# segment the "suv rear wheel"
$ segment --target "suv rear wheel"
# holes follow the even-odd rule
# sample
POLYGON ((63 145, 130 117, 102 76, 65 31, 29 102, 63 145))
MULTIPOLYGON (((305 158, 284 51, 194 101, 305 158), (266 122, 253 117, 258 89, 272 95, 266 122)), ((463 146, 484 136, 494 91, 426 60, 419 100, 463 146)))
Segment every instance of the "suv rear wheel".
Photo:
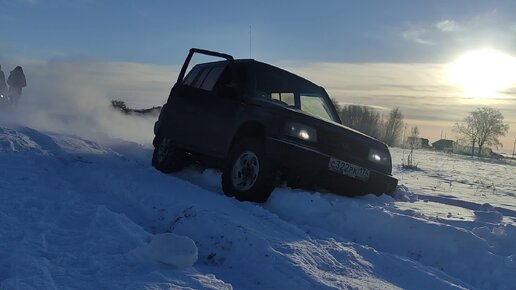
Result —
POLYGON ((241 201, 246 201, 265 202, 268 198, 274 188, 274 184, 276 172, 274 162, 266 155, 262 141, 250 138, 252 139, 245 139, 236 143, 232 148, 225 166, 222 176, 222 189, 226 195, 235 197, 241 201))
POLYGON ((187 165, 186 158, 186 153, 180 149, 175 146, 170 138, 161 138, 158 141, 153 153, 152 161, 152 165, 157 169, 165 173, 170 173, 178 171, 182 169, 187 165))

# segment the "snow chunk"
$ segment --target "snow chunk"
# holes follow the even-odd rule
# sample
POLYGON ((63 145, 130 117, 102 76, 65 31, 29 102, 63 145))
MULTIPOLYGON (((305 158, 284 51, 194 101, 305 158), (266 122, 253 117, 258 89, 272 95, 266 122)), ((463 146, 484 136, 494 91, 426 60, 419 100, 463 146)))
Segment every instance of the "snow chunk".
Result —
POLYGON ((407 202, 414 202, 418 201, 418 195, 413 192, 403 185, 398 185, 392 195, 395 200, 407 202))
POLYGON ((135 254, 139 257, 145 260, 155 261, 163 263, 179 269, 190 267, 197 261, 198 255, 198 250, 193 240, 185 236, 181 236, 171 233, 160 234, 155 235, 150 243, 136 249, 135 254))

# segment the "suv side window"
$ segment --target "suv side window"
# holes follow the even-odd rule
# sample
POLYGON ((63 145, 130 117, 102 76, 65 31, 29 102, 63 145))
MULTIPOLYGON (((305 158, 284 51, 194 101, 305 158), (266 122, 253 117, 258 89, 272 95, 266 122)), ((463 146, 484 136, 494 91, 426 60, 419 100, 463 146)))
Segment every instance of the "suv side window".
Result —
POLYGON ((285 103, 290 106, 295 107, 295 98, 294 93, 288 93, 282 92, 284 93, 272 93, 271 95, 272 99, 274 99, 285 103))
POLYGON ((206 90, 211 91, 224 70, 224 66, 219 66, 211 69, 211 70, 202 83, 200 88, 204 90, 206 90))
POLYGON ((212 69, 209 67, 205 68, 204 68, 200 75, 197 79, 194 86, 196 88, 200 88, 204 80, 210 71, 212 69))
POLYGON ((183 84, 188 86, 192 86, 194 81, 198 75, 201 69, 200 67, 194 67, 188 74, 185 78, 183 82, 183 84))
POLYGON ((196 67, 188 74, 183 83, 185 85, 204 90, 209 91, 213 90, 214 87, 224 70, 226 66, 216 66, 214 67, 196 67))
POLYGON ((223 71, 216 85, 221 87, 223 86, 238 87, 244 89, 248 80, 248 69, 245 65, 232 63, 232 64, 227 66, 223 71))

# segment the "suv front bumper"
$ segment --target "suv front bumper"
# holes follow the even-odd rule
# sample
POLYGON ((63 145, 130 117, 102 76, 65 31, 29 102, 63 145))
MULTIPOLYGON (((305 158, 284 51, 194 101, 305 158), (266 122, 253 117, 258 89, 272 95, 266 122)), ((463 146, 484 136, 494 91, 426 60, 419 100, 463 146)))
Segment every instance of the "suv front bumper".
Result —
POLYGON ((266 149, 269 156, 276 162, 278 162, 280 167, 288 172, 288 178, 295 178, 299 179, 299 183, 305 185, 317 185, 336 193, 347 195, 362 195, 370 193, 376 194, 391 193, 397 186, 398 180, 390 175, 366 167, 370 172, 368 180, 364 181, 341 174, 330 171, 328 166, 331 156, 317 150, 289 140, 272 138, 267 138, 266 145, 266 149))

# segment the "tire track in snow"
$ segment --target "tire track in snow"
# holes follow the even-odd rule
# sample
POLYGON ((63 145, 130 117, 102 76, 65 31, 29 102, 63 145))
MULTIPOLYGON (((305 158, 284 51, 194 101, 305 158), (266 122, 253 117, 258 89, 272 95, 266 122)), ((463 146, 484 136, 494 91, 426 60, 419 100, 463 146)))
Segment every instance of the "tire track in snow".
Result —
MULTIPOLYGON (((473 211, 481 209, 482 205, 478 203, 442 196, 429 195, 421 194, 417 194, 420 199, 427 200, 432 202, 450 205, 462 208, 471 210, 473 211)), ((516 211, 506 208, 495 206, 493 208, 505 216, 516 218, 516 211)))

